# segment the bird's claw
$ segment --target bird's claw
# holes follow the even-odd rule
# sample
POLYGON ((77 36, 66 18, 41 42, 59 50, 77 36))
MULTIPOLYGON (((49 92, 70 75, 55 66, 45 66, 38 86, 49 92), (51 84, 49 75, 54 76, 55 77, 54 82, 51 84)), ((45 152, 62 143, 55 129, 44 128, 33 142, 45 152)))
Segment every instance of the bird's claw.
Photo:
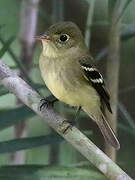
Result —
POLYGON ((67 130, 69 130, 70 129, 71 131, 73 126, 70 124, 65 128, 67 129, 64 129, 63 134, 66 134, 67 130))
POLYGON ((40 100, 40 104, 39 108, 41 112, 42 108, 49 108, 51 106, 52 108, 55 101, 50 101, 46 98, 44 98, 40 100))

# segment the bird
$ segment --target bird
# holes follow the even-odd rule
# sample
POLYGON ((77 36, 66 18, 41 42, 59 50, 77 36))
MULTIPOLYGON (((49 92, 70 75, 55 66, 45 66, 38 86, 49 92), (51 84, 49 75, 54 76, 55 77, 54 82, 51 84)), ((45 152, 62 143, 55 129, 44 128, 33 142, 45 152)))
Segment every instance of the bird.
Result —
POLYGON ((81 31, 78 26, 74 23, 69 21, 59 22, 50 26, 43 35, 38 35, 34 37, 42 42, 43 49, 39 59, 39 65, 42 77, 46 85, 53 95, 59 100, 73 107, 81 107, 84 112, 97 124, 106 142, 112 146, 116 149, 120 149, 120 144, 114 132, 107 121, 105 114, 105 109, 108 109, 109 112, 112 113, 110 102, 110 96, 105 86, 105 83, 103 77, 97 68, 87 46, 86 46, 83 35, 81 31))

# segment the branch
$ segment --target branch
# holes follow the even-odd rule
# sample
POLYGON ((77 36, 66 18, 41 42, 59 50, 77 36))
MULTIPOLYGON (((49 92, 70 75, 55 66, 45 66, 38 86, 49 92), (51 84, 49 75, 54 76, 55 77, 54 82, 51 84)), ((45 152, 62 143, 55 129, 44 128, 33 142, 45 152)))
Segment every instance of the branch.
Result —
POLYGON ((20 31, 19 33, 21 45, 21 59, 25 67, 25 63, 27 67, 27 72, 29 67, 30 70, 32 63, 32 58, 34 45, 35 39, 32 37, 35 35, 37 22, 38 8, 39 0, 23 0, 22 3, 21 13, 20 24, 20 31))
POLYGON ((0 83, 16 96, 25 104, 29 107, 36 113, 40 116, 58 133, 62 136, 71 144, 85 157, 95 166, 107 177, 111 180, 132 180, 125 172, 110 159, 99 149, 84 135, 79 131, 76 127, 68 128, 70 124, 67 121, 67 119, 65 119, 56 112, 51 108, 45 108, 41 111, 40 112, 38 107, 41 98, 39 94, 33 90, 31 88, 26 82, 16 75, 16 73, 9 69, 7 65, 0 61, 0 83))
MULTIPOLYGON (((117 21, 121 12, 121 0, 116 0, 118 1, 114 1, 110 2, 113 3, 113 7, 111 8, 110 15, 110 23, 111 23, 109 35, 109 39, 108 56, 106 75, 107 79, 106 78, 107 84, 107 86, 111 96, 111 103, 113 114, 108 113, 106 112, 108 122, 109 122, 115 133, 116 131, 117 133, 117 114, 118 96, 119 77, 120 58, 120 32, 121 24, 120 19, 117 23, 117 21)), ((116 159, 116 151, 113 147, 106 143, 105 152, 114 162, 116 159)))

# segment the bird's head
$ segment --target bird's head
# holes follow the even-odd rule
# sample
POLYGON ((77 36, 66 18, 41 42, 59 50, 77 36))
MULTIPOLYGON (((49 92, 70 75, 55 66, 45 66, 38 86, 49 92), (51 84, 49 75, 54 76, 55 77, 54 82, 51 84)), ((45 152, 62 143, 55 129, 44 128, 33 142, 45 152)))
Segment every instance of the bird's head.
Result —
POLYGON ((83 36, 78 26, 71 22, 63 22, 61 23, 57 23, 49 27, 47 31, 46 31, 44 35, 40 35, 35 37, 37 40, 41 40, 43 45, 43 53, 45 56, 54 57, 63 56, 76 53, 78 52, 78 53, 84 50, 86 50, 86 46, 85 45, 83 36))

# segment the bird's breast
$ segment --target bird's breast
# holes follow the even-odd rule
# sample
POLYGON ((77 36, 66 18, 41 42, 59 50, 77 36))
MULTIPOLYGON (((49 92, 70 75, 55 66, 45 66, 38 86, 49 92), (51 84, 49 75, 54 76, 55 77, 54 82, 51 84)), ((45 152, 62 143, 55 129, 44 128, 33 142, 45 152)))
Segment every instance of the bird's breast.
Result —
POLYGON ((64 83, 63 82, 60 78, 61 78, 59 73, 57 73, 53 71, 54 72, 48 72, 48 74, 44 76, 44 80, 47 86, 50 90, 57 98, 61 100, 65 97, 67 92, 66 87, 64 87, 64 83))
MULTIPOLYGON (((78 81, 73 78, 72 76, 72 72, 69 70, 68 72, 68 68, 61 64, 56 64, 58 63, 54 62, 53 61, 48 64, 47 63, 47 59, 46 62, 41 60, 40 63, 40 67, 42 76, 45 83, 48 88, 56 98, 72 106, 78 106, 78 101, 73 98, 76 94, 77 96, 76 90, 77 92, 77 85, 74 84, 78 81)), ((80 98, 79 96, 78 99, 80 98)))

